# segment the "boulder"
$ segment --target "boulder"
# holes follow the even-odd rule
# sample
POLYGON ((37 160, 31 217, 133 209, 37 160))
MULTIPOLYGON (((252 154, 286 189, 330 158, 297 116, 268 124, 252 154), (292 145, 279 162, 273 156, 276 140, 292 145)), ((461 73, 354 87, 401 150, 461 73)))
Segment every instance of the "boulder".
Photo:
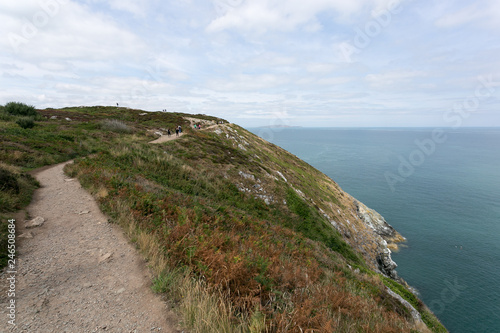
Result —
POLYGON ((27 222, 26 221, 25 227, 27 228, 31 228, 38 227, 44 224, 45 220, 43 217, 38 216, 31 220, 27 222))

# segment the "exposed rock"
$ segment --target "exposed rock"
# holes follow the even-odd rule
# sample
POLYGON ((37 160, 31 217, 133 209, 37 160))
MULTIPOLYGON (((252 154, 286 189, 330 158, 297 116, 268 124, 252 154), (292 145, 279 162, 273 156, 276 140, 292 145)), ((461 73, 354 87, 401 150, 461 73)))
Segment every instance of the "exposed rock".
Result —
POLYGON ((25 227, 27 228, 31 228, 38 227, 44 224, 45 220, 43 217, 38 216, 31 220, 27 222, 26 223, 25 227))
MULTIPOLYGON (((386 220, 377 212, 368 208, 367 206, 360 202, 356 200, 356 206, 358 210, 358 214, 361 219, 372 229, 379 235, 384 238, 392 238, 397 237, 398 234, 394 228, 386 222, 386 220)), ((401 241, 406 239, 403 238, 401 241)))
POLYGON ((107 253, 105 254, 100 256, 99 260, 97 261, 100 263, 104 262, 110 259, 112 255, 112 253, 107 253))
POLYGON ((274 202, 273 197, 268 195, 259 194, 255 197, 262 199, 265 203, 267 205, 268 205, 274 202))
POLYGON ((255 180, 255 176, 251 174, 248 174, 240 170, 238 173, 239 173, 239 175, 246 179, 248 179, 255 180))
POLYGON ((70 121, 71 121, 73 120, 69 118, 65 118, 65 120, 70 121))
POLYGON ((286 178, 284 176, 280 171, 276 171, 277 174, 286 182, 288 182, 286 178))
POLYGON ((401 296, 394 292, 389 288, 386 288, 387 291, 390 295, 398 300, 410 311, 412 317, 415 322, 419 322, 422 321, 420 313, 407 301, 401 297, 401 296))
POLYGON ((53 120, 57 119, 57 116, 52 116, 49 118, 53 120))
POLYGON ((357 210, 358 217, 379 237, 378 245, 379 251, 376 259, 379 270, 385 275, 393 279, 398 280, 400 279, 395 269, 398 265, 391 259, 391 251, 388 247, 388 241, 392 249, 397 249, 396 243, 407 240, 402 236, 390 225, 387 222, 379 213, 369 208, 361 202, 354 200, 357 210))
POLYGON ((300 196, 305 199, 305 195, 301 190, 297 189, 294 188, 295 192, 300 196))
POLYGON ((32 239, 34 236, 32 232, 25 232, 18 236, 18 238, 32 239))
POLYGON ((377 262, 382 273, 395 280, 399 280, 399 277, 396 270, 397 264, 392 260, 391 255, 391 251, 386 247, 384 248, 383 248, 381 253, 377 256, 377 262))

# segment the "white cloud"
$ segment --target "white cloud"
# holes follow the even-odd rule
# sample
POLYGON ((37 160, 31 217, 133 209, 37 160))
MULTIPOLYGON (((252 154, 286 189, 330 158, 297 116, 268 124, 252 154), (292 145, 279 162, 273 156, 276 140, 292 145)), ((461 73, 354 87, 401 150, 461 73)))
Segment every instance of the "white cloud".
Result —
POLYGON ((436 26, 441 27, 450 28, 470 23, 473 23, 491 28, 500 27, 500 3, 495 0, 487 0, 479 2, 475 2, 464 7, 457 9, 453 7, 449 8, 451 12, 444 15, 436 20, 436 26))
MULTIPOLYGON (((379 33, 370 37, 370 43, 359 50, 350 64, 337 48, 344 40, 353 40, 357 29, 377 20, 376 14, 389 7, 393 0, 289 0, 213 0, 209 3, 199 0, 146 0, 140 3, 130 0, 42 0, 0 1, 0 29, 4 38, 0 39, 0 104, 17 100, 43 107, 56 107, 76 105, 115 104, 151 110, 167 109, 173 111, 212 114, 235 120, 269 123, 284 109, 286 119, 306 126, 309 120, 318 118, 317 124, 324 125, 330 121, 356 126, 377 113, 380 125, 394 117, 413 119, 425 113, 441 120, 439 112, 474 92, 478 76, 493 75, 495 83, 500 81, 499 43, 500 2, 493 0, 479 0, 472 4, 461 1, 441 2, 401 0, 401 9, 379 33), (16 53, 9 41, 9 34, 23 38, 16 53), (29 23, 37 28, 28 37, 29 23), (53 4, 49 9, 41 7, 41 2, 53 4)), ((482 106, 481 115, 493 116, 500 106, 498 90, 482 106)), ((480 120, 487 124, 500 124, 499 117, 496 122, 480 120)))
POLYGON ((365 0, 311 0, 307 1, 297 0, 290 0, 285 2, 277 0, 254 0, 244 2, 239 6, 230 9, 223 15, 213 20, 207 28, 208 32, 215 32, 227 29, 239 29, 245 31, 250 31, 259 33, 263 33, 269 30, 286 31, 292 31, 301 25, 307 25, 306 29, 313 31, 320 28, 316 21, 316 15, 322 11, 331 10, 340 16, 348 16, 359 10, 363 6, 365 2, 373 2, 365 0))
POLYGON ((396 90, 404 89, 408 89, 409 84, 413 82, 415 78, 424 77, 427 75, 425 72, 419 71, 406 71, 391 71, 383 73, 377 74, 368 74, 366 77, 367 82, 374 88, 381 88, 385 89, 390 88, 396 90))
POLYGON ((12 5, 6 8, 16 14, 8 16, 8 20, 1 19, 2 24, 8 38, 2 40, 2 47, 22 58, 29 59, 72 59, 83 58, 90 60, 107 59, 120 56, 137 54, 144 46, 140 39, 132 33, 124 30, 116 25, 112 17, 92 12, 86 7, 73 2, 59 0, 61 4, 55 0, 51 1, 52 7, 41 7, 38 1, 28 0, 21 6, 15 9, 12 5))

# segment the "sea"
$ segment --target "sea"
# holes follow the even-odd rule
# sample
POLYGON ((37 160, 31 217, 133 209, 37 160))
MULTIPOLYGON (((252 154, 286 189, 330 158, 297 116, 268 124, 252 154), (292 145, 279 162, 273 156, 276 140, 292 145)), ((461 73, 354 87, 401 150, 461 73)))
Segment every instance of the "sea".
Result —
POLYGON ((398 274, 418 291, 420 297, 437 316, 450 332, 464 333, 479 332, 500 332, 500 128, 461 128, 455 129, 407 128, 248 128, 251 132, 285 149, 324 173, 335 181, 347 192, 371 208, 377 211, 398 231, 407 239, 398 252, 391 255, 398 265, 398 274))

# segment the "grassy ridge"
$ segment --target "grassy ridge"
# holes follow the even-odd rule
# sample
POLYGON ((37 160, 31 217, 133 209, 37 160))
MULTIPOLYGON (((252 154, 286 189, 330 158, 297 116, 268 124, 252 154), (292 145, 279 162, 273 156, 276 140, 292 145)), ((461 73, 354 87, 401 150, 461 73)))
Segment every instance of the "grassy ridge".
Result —
POLYGON ((165 252, 170 269, 184 268, 206 283, 208 288, 222 294, 233 310, 236 322, 259 313, 267 319, 265 324, 270 331, 298 331, 303 328, 331 331, 365 327, 373 331, 408 331, 406 320, 373 300, 385 294, 385 289, 378 277, 354 273, 346 269, 348 260, 337 252, 332 251, 323 243, 314 242, 301 233, 285 227, 286 223, 302 224, 304 217, 296 214, 281 214, 251 195, 235 190, 230 180, 214 172, 197 168, 197 164, 176 157, 166 152, 170 146, 160 147, 137 142, 124 142, 108 152, 103 152, 76 162, 69 171, 97 196, 104 210, 116 220, 123 215, 132 217, 137 228, 153 235, 165 252))
MULTIPOLYGON (((23 129, 12 119, 0 121, 1 146, 0 157, 8 167, 16 166, 19 173, 40 166, 75 158, 75 164, 67 166, 67 172, 79 178, 83 186, 91 191, 111 220, 120 224, 149 258, 152 266, 159 273, 154 285, 157 291, 165 292, 176 301, 185 315, 185 323, 195 331, 242 332, 299 332, 304 330, 358 332, 409 332, 414 328, 408 310, 386 293, 386 284, 404 294, 407 290, 398 284, 393 285, 367 267, 360 255, 344 242, 341 236, 306 198, 313 198, 316 202, 329 201, 342 208, 342 198, 331 192, 320 191, 314 186, 300 187, 301 183, 313 183, 320 173, 281 149, 259 141, 237 126, 223 127, 232 135, 192 131, 182 114, 154 113, 110 107, 90 107, 41 110, 41 115, 58 118, 51 120, 38 120, 32 129, 23 129), (181 124, 190 135, 162 145, 150 145, 151 130, 171 127, 181 124), (286 179, 274 175, 279 168, 285 173, 286 179)), ((198 114, 199 119, 219 119, 198 114)))

